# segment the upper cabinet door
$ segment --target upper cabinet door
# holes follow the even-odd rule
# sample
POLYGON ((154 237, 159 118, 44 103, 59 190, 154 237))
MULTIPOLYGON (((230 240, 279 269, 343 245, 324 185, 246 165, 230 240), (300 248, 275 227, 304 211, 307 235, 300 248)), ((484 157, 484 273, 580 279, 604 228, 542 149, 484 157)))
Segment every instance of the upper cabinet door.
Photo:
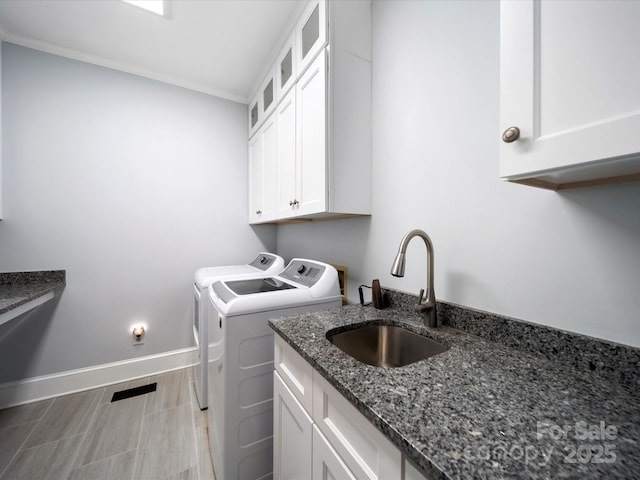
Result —
POLYGON ((296 54, 295 49, 295 34, 292 34, 279 55, 276 62, 276 97, 278 102, 283 99, 294 84, 297 78, 297 71, 295 59, 296 54))
POLYGON ((328 203, 327 172, 327 133, 326 58, 323 52, 300 78, 296 85, 296 187, 296 196, 293 202, 298 215, 314 214, 326 211, 328 203))
POLYGON ((317 0, 310 2, 296 27, 295 34, 297 73, 301 74, 310 64, 327 43, 327 0, 317 0))
POLYGON ((276 123, 273 116, 264 122, 262 126, 249 141, 249 223, 259 223, 270 221, 275 217, 276 203, 276 175, 277 165, 276 142, 276 123))
POLYGON ((249 133, 249 137, 252 137, 259 128, 261 123, 262 117, 262 111, 261 92, 260 90, 249 104, 248 109, 249 133))
POLYGON ((501 2, 501 71, 500 174, 503 178, 541 186, 566 188, 583 185, 588 181, 610 179, 623 176, 640 178, 640 87, 640 57, 637 52, 640 41, 640 1, 591 2, 567 0, 506 0, 501 2))
POLYGON ((264 211, 264 169, 263 146, 263 140, 261 135, 255 135, 249 142, 248 168, 249 178, 249 197, 248 201, 249 205, 249 223, 257 223, 261 221, 264 211))
POLYGON ((263 119, 266 119, 275 109, 277 103, 276 100, 275 69, 273 67, 263 82, 260 90, 262 109, 261 114, 263 119))
POLYGON ((296 197, 296 115, 295 90, 293 88, 279 104, 274 115, 276 123, 277 137, 277 194, 276 214, 278 218, 288 218, 295 215, 297 206, 294 202, 296 197))

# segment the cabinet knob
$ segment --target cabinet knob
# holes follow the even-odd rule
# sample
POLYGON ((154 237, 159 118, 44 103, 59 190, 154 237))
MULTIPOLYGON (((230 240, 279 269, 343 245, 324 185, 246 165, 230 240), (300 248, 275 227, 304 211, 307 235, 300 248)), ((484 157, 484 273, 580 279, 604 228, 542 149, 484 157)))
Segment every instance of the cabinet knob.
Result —
POLYGON ((262 211, 261 210, 257 210, 255 213, 258 215, 262 214, 262 211))
POLYGON ((519 139, 520 135, 520 131, 519 128, 514 126, 515 127, 510 127, 505 130, 502 136, 502 140, 506 143, 511 143, 519 139))
POLYGON ((299 201, 295 199, 291 201, 289 201, 289 205, 291 206, 295 206, 299 204, 299 201))

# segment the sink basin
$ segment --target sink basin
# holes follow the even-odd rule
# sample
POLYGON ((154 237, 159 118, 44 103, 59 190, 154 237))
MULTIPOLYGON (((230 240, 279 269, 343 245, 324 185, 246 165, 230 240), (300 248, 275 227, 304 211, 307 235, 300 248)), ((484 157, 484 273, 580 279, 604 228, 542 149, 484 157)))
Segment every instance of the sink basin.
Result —
POLYGON ((404 366, 447 351, 448 347, 431 339, 398 326, 386 325, 367 325, 336 333, 327 332, 327 339, 341 350, 357 360, 367 364, 379 367, 392 368, 404 366))

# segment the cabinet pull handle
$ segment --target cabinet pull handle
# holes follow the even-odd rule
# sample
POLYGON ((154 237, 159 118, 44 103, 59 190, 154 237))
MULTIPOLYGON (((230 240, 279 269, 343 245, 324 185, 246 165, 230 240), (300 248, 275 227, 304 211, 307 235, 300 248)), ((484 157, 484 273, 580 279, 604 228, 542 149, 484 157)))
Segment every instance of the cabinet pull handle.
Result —
POLYGON ((511 143, 519 139, 520 135, 520 131, 519 128, 514 126, 515 127, 510 127, 508 128, 503 132, 502 139, 505 143, 511 143))

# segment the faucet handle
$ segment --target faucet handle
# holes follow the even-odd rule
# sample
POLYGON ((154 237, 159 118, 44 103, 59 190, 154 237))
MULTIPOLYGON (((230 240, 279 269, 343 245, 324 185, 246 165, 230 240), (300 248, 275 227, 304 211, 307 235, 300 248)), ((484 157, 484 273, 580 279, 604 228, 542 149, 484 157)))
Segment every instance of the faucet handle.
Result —
POLYGON ((421 304, 424 297, 424 289, 420 289, 419 294, 418 305, 420 305, 421 304))

